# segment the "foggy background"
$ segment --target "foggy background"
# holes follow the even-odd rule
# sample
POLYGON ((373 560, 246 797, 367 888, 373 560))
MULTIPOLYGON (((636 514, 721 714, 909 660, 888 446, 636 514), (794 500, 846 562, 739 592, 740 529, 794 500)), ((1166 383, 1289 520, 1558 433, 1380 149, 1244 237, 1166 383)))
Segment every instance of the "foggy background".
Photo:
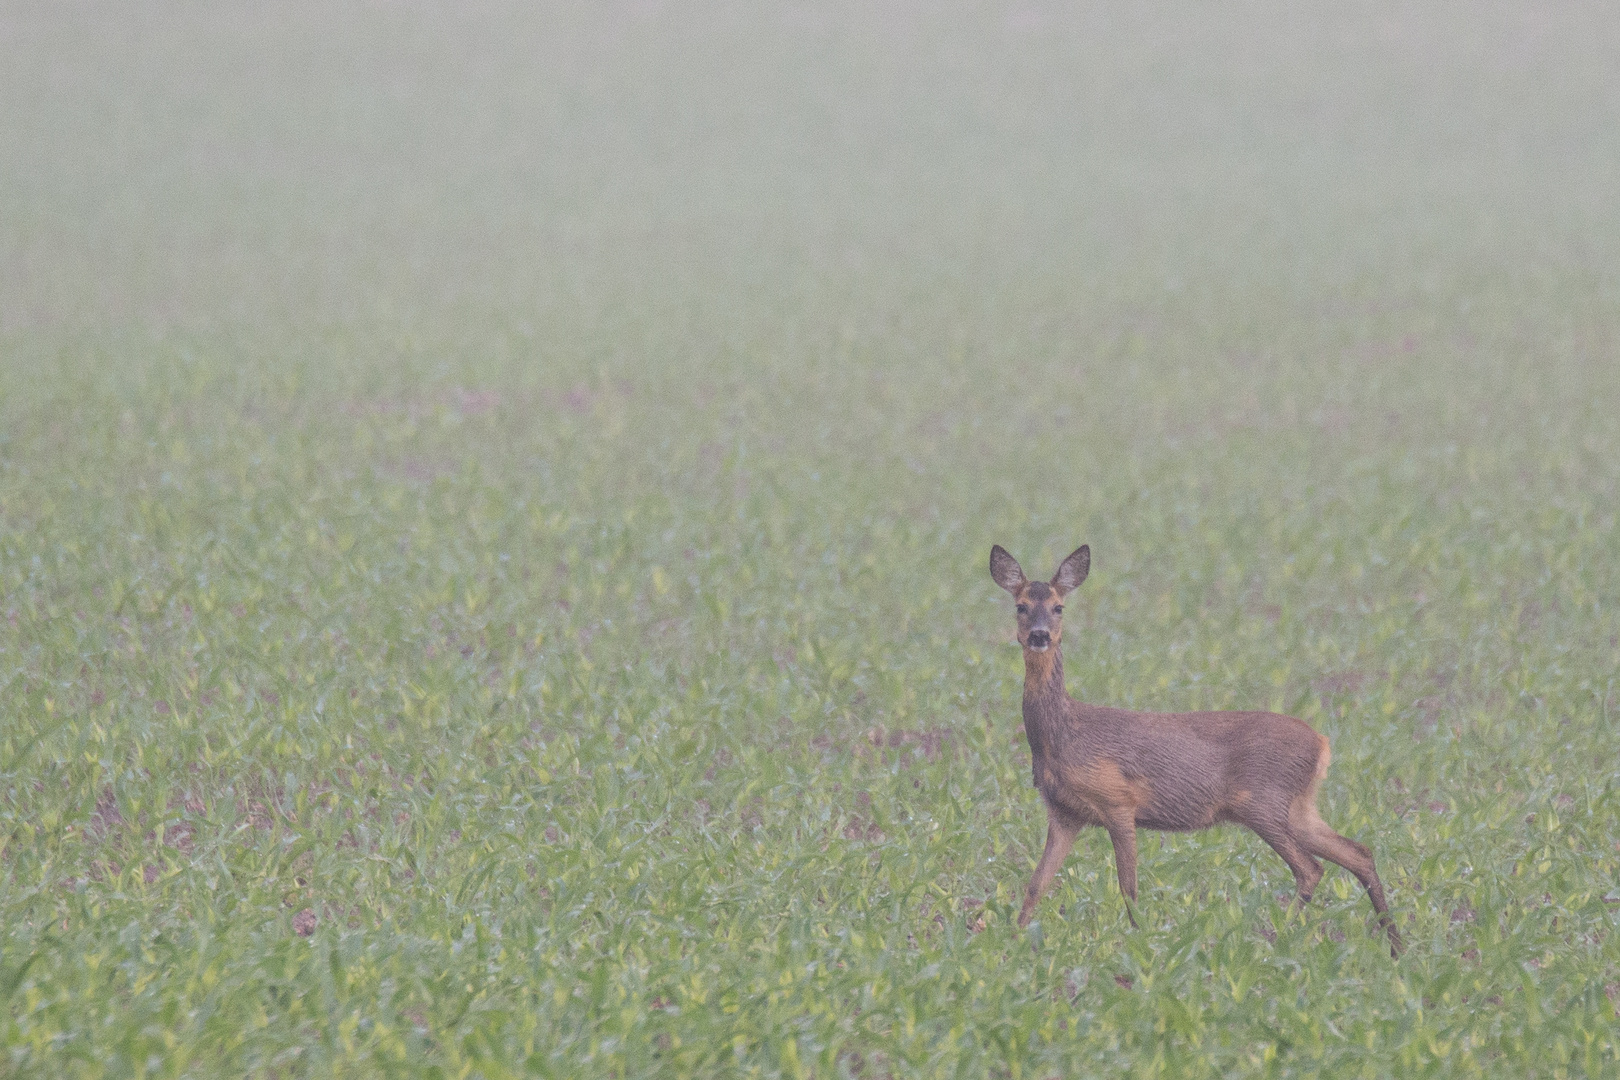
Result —
MULTIPOLYGON (((664 359, 701 364, 732 348, 814 334, 857 348, 975 349, 975 307, 996 313, 1003 343, 1028 319, 1072 319, 1052 349, 1117 349, 1143 311, 1173 298, 1179 311, 1228 326, 1254 316, 1309 322, 1337 304, 1383 311, 1443 294, 1447 303, 1531 303, 1524 290, 1574 288, 1588 304, 1613 300, 1620 176, 1620 23, 1602 3, 1014 4, 426 3, 74 3, 5 3, 0 16, 0 332, 10 363, 108 339, 228 341, 246 362, 322 346, 385 364, 457 353, 623 364, 627 325, 664 359)), ((1611 356, 1606 331, 1576 349, 1611 356)))

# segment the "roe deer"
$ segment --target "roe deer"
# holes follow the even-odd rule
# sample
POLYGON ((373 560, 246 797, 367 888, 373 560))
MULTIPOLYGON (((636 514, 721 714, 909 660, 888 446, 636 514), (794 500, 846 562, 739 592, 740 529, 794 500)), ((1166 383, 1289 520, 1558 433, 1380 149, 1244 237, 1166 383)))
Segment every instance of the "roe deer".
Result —
POLYGON ((1119 880, 1133 927, 1136 892, 1136 828, 1188 832, 1230 821, 1253 830, 1280 854, 1295 876, 1299 904, 1308 903, 1323 874, 1320 857, 1345 867, 1363 884, 1397 957, 1402 946, 1368 847, 1339 835, 1318 814, 1314 801, 1330 760, 1329 741, 1297 718, 1266 712, 1149 713, 1085 704, 1070 697, 1065 688, 1060 645, 1064 596, 1085 581, 1090 566, 1089 546, 1081 546, 1061 563, 1050 582, 1027 581, 1017 561, 998 545, 989 556, 991 577, 1016 600, 1018 638, 1026 664, 1022 714, 1032 757, 1033 781, 1048 807, 1048 831, 1044 853, 1029 883, 1018 922, 1025 926, 1085 825, 1106 828, 1114 849, 1119 880))

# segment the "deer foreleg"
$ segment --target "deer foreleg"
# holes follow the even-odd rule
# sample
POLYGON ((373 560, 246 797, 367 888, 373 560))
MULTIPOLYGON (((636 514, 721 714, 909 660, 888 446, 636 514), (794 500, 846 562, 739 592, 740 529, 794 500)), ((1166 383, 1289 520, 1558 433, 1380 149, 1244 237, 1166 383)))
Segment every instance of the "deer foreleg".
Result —
POLYGON ((1036 907, 1064 861, 1071 851, 1080 826, 1063 822, 1055 815, 1050 815, 1045 849, 1026 890, 1026 895, 1018 920, 1019 927, 1027 925, 1036 907))
POLYGON ((1136 835, 1134 819, 1122 819, 1108 823, 1107 829, 1114 848, 1120 888, 1127 901, 1127 914, 1133 928, 1137 926, 1133 909, 1137 893, 1136 870, 1136 835))

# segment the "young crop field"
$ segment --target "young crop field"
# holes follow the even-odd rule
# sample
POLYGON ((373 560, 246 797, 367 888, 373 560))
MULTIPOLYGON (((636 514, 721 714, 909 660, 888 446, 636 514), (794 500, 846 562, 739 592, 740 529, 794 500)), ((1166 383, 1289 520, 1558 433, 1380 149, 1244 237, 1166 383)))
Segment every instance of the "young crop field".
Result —
POLYGON ((0 736, 0 1077, 1567 1077, 1620 1075, 1620 356, 1620 24, 1598 3, 1110 5, 290 3, 0 5, 0 736), (986 571, 994 542, 1042 577, 1085 541, 1093 570, 1066 602, 1067 688, 1082 701, 1151 710, 1268 709, 1297 715, 1333 741, 1322 816, 1374 850, 1407 951, 1393 960, 1355 878, 1334 866, 1302 911, 1286 864, 1246 829, 1140 835, 1138 928, 1130 925, 1105 832, 1087 830, 1027 930, 1014 923, 1046 826, 1019 717, 1023 671, 1010 602, 986 571))

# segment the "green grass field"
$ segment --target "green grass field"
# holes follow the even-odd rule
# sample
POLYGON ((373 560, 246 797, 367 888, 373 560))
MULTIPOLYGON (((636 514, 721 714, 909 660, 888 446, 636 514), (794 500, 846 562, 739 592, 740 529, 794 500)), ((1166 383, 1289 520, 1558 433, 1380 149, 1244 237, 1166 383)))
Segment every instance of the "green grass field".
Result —
POLYGON ((0 1076, 505 1077, 1620 1076, 1620 532, 1620 68, 1620 24, 1600 4, 1019 6, 295 3, 0 5, 0 579, 0 1076), (1022 673, 1009 603, 985 570, 995 541, 1042 575, 1083 540, 1095 556, 1063 643, 1073 695, 1143 709, 1264 708, 1295 713, 1334 740, 1323 816, 1374 849, 1409 951, 1392 962, 1355 880, 1333 867, 1304 915, 1288 913, 1289 871, 1252 833, 1142 834, 1140 930, 1129 928, 1104 833, 1085 835, 1027 933, 1010 925, 1045 830, 1018 724, 1022 673))

